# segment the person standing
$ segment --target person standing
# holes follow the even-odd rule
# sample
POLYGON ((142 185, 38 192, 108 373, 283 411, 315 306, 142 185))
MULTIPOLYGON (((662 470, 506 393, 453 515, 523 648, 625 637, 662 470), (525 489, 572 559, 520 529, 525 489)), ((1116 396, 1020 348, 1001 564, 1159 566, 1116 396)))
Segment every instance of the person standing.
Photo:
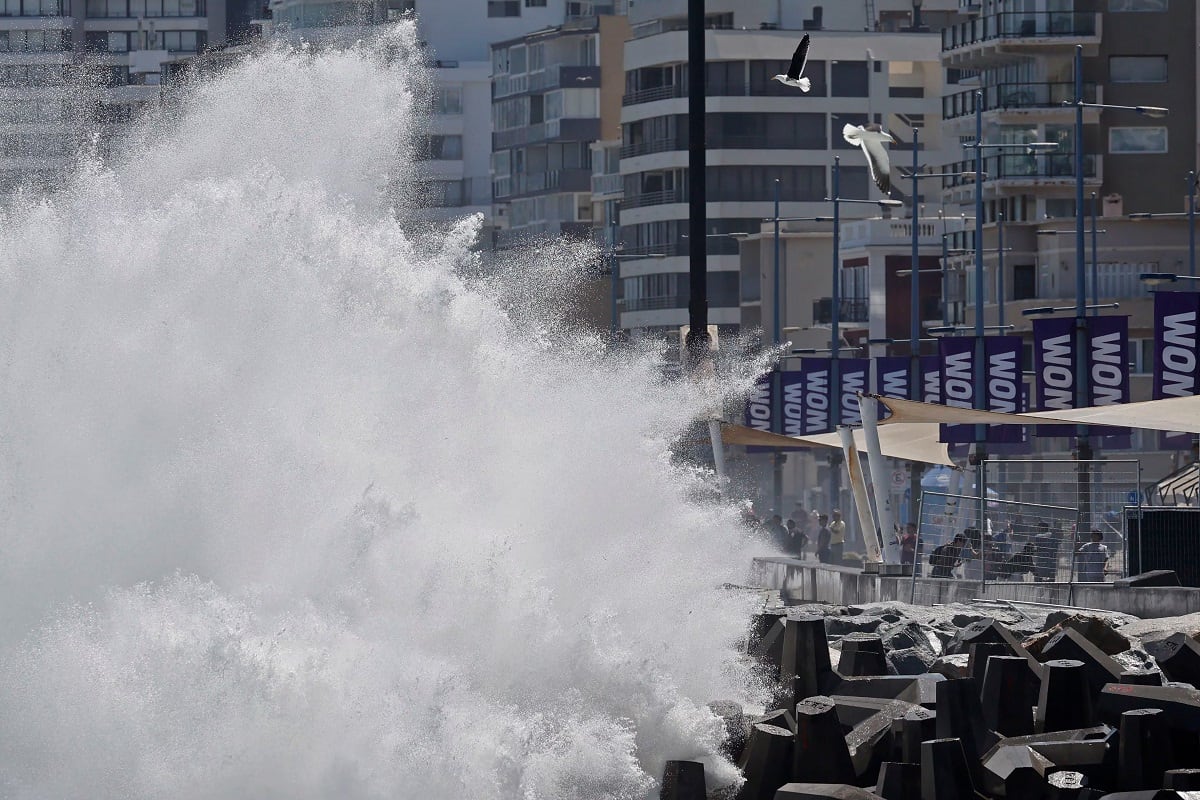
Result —
POLYGON ((1076 562, 1080 582, 1104 582, 1104 569, 1109 558, 1108 548, 1103 544, 1103 533, 1099 530, 1093 529, 1091 532, 1090 541, 1080 546, 1076 552, 1076 562))
POLYGON ((907 523, 899 539, 901 564, 914 565, 917 537, 917 525, 913 523, 907 523))
POLYGON ((967 545, 967 538, 962 534, 956 534, 951 542, 941 545, 933 550, 928 561, 932 567, 931 577, 938 578, 954 578, 953 570, 962 564, 962 554, 967 545))
POLYGON ((831 545, 832 533, 828 525, 828 516, 821 513, 818 517, 818 523, 819 527, 816 542, 816 553, 818 560, 822 563, 829 563, 831 559, 831 545))
POLYGON ((832 512, 832 520, 828 525, 831 536, 829 549, 830 553, 830 561, 835 564, 842 564, 843 558, 845 541, 846 525, 842 518, 841 510, 835 509, 832 512))

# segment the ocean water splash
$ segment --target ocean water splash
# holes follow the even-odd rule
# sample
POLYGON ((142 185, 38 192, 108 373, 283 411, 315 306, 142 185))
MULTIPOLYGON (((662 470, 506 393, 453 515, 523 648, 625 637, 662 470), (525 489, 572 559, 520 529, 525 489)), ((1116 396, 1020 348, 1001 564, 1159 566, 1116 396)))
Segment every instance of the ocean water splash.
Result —
POLYGON ((707 478, 670 461, 669 446, 724 388, 694 398, 661 381, 649 354, 608 355, 596 335, 570 328, 561 310, 588 252, 555 243, 517 256, 484 281, 472 249, 480 220, 467 219, 440 233, 413 234, 397 221, 395 187, 411 179, 405 144, 420 124, 421 73, 405 60, 416 49, 413 29, 400 25, 372 41, 336 53, 275 48, 189 90, 178 118, 147 121, 119 162, 85 168, 67 191, 48 199, 16 198, 0 218, 0 483, 4 554, 0 569, 0 796, 7 798, 635 798, 651 797, 667 758, 703 759, 712 783, 736 781, 736 770, 719 756, 721 725, 704 707, 716 698, 754 699, 755 679, 735 650, 750 611, 745 596, 719 587, 743 577, 758 543, 738 528, 732 509, 695 499, 707 478))

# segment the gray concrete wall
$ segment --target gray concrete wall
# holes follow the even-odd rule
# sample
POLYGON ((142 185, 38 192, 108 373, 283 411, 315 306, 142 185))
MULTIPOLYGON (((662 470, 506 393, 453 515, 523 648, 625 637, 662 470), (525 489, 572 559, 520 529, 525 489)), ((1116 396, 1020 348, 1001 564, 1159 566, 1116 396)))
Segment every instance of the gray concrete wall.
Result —
MULTIPOLYGON (((1186 587, 1116 588, 1109 584, 1070 585, 1055 583, 986 583, 973 581, 924 579, 920 581, 920 598, 932 605, 983 599, 1023 601, 1033 603, 1100 609, 1126 613, 1145 618, 1158 618, 1200 612, 1200 589, 1186 587)), ((787 558, 758 558, 753 560, 752 575, 755 583, 765 588, 779 590, 785 601, 804 601, 848 605, 887 601, 912 602, 912 578, 881 577, 862 573, 856 569, 837 567, 787 558)))

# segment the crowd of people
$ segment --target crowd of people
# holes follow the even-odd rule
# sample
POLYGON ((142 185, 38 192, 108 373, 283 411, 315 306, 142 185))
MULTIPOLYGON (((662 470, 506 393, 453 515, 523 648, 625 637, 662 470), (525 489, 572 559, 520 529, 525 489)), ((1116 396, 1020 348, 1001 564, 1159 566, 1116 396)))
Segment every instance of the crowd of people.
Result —
MULTIPOLYGON (((1111 556, 1102 531, 1093 528, 1087 535, 1087 541, 1077 538, 1073 554, 1062 546, 1070 536, 1070 531, 1053 532, 1048 521, 1039 521, 1030 525, 1020 521, 1011 520, 983 531, 970 526, 938 546, 926 549, 922 555, 927 564, 917 564, 918 526, 910 522, 895 532, 895 542, 899 546, 901 562, 930 577, 1010 581, 1059 581, 1060 553, 1069 554, 1075 580, 1083 582, 1102 582, 1111 556)), ((842 564, 846 540, 846 523, 840 510, 835 509, 828 515, 815 509, 809 511, 797 504, 786 520, 778 513, 760 521, 748 507, 745 513, 745 523, 759 528, 785 553, 799 559, 808 559, 810 554, 821 563, 842 564)))

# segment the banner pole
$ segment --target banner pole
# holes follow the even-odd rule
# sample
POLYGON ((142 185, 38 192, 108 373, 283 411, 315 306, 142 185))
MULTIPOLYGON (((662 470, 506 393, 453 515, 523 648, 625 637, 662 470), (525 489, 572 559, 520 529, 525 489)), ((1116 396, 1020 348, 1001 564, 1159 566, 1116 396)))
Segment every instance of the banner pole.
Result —
POLYGON ((879 534, 882 539, 884 562, 895 564, 900 562, 899 550, 895 535, 894 520, 891 504, 891 496, 884 458, 882 454, 878 428, 878 402, 876 398, 859 394, 860 411, 867 450, 869 468, 871 473, 875 499, 879 534))
POLYGON ((852 427, 839 425, 838 432, 841 440, 844 459, 858 517, 863 533, 863 538, 867 551, 867 561, 873 563, 882 563, 882 557, 875 534, 876 526, 857 449, 854 440, 852 427))

